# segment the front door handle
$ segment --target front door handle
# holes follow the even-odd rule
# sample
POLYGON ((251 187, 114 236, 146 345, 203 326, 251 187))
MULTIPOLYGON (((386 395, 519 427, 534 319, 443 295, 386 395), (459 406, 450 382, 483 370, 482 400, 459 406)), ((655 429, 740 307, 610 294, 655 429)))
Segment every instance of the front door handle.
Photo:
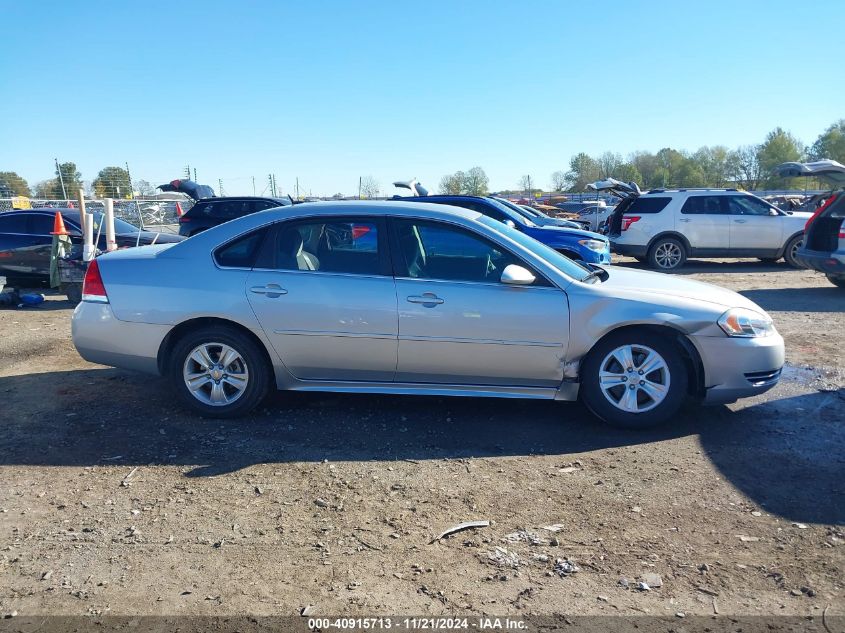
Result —
POLYGON ((735 219, 734 222, 737 223, 742 224, 747 222, 747 220, 741 219, 735 219))
POLYGON ((287 293, 288 291, 277 284, 271 284, 273 283, 262 286, 253 286, 250 291, 257 294, 263 294, 269 298, 276 298, 287 293))
POLYGON ((432 293, 425 293, 422 295, 412 295, 407 297, 407 301, 411 303, 415 303, 427 305, 439 305, 444 303, 444 299, 441 298, 432 293))
POLYGON ((683 218, 679 219, 679 222, 682 222, 687 223, 691 221, 690 219, 686 218, 683 218))

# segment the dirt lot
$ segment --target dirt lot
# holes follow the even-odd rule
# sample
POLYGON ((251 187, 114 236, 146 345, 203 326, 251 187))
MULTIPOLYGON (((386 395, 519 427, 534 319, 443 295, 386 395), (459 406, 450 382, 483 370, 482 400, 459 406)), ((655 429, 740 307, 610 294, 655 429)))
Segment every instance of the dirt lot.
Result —
POLYGON ((780 266, 737 261, 693 263, 683 273, 740 291, 770 311, 787 342, 788 363, 781 385, 764 396, 725 407, 687 410, 665 429, 621 433, 594 421, 580 405, 543 402, 299 394, 275 395, 254 418, 227 422, 200 420, 177 407, 164 380, 88 364, 78 357, 69 338, 70 305, 55 295, 41 309, 0 311, 2 426, 0 453, 0 614, 295 614, 309 604, 317 614, 545 613, 598 614, 819 614, 845 611, 845 295, 817 275, 780 266), (492 525, 432 543, 434 536, 458 522, 485 519, 492 525), (647 574, 659 574, 663 585, 644 592, 635 588, 647 574), (555 572, 555 559, 567 559, 581 570, 566 575, 555 572))

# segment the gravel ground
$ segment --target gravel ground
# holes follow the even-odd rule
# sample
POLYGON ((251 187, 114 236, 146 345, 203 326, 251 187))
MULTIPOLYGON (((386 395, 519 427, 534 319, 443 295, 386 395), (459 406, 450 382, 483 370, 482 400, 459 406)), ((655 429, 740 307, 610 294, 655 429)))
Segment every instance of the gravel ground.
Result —
POLYGON ((738 290, 770 311, 787 342, 788 364, 780 385, 763 396, 725 407, 685 409, 669 426, 645 432, 619 432, 594 421, 580 405, 549 402, 278 393, 252 418, 224 422, 198 419, 176 406, 165 380, 92 365, 78 358, 69 338, 70 304, 54 295, 40 309, 0 311, 2 432, 0 449, 0 614, 230 615, 295 614, 310 604, 316 614, 702 614, 838 614, 845 613, 845 388, 845 294, 814 273, 734 260, 690 263, 682 274, 738 290), (470 519, 491 523, 432 542, 444 529, 470 519))

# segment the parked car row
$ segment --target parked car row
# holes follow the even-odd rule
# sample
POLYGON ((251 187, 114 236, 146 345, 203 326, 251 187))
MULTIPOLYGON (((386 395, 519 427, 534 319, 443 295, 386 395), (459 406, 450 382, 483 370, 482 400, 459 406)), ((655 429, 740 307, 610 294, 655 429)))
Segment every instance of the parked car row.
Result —
MULTIPOLYGON (((0 212, 0 275, 6 276, 11 282, 38 283, 49 279, 51 250, 53 238, 52 233, 56 213, 61 213, 73 246, 81 249, 83 236, 80 226, 79 209, 36 208, 36 209, 0 212)), ((129 223, 115 218, 116 241, 119 248, 158 243, 174 243, 185 239, 172 234, 144 231, 129 223)), ((101 226, 104 215, 99 212, 94 212, 94 238, 99 235, 98 248, 106 250, 106 231, 101 226)))

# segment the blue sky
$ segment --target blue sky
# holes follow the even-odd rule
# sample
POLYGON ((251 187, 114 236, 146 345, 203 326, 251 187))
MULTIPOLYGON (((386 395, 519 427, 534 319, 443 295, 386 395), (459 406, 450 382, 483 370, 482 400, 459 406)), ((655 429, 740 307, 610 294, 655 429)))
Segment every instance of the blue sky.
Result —
POLYGON ((373 175, 390 194, 390 181, 414 176, 433 187, 444 174, 479 165, 487 171, 493 189, 514 188, 521 174, 530 174, 541 187, 578 152, 630 151, 757 143, 778 124, 810 144, 826 126, 845 115, 845 75, 836 63, 812 64, 818 53, 837 51, 845 9, 841 0, 807 2, 637 2, 429 1, 424 3, 351 1, 274 2, 270 1, 27 2, 0 0, 4 24, 0 69, 0 171, 15 170, 33 183, 52 176, 52 158, 75 161, 86 180, 104 166, 129 164, 133 176, 158 184, 180 176, 186 163, 196 168, 199 180, 216 186, 220 177, 227 193, 251 193, 253 175, 261 192, 271 171, 284 192, 291 192, 296 178, 312 194, 355 193, 359 176, 373 175))

